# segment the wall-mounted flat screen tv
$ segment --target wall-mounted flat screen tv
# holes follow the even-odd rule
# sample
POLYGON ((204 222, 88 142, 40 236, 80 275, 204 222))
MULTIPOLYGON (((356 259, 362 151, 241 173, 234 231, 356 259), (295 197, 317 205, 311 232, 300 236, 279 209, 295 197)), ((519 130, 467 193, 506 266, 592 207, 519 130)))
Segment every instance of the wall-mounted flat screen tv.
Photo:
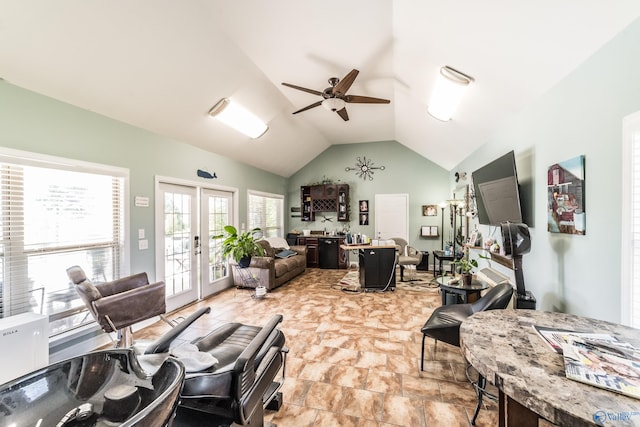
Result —
POLYGON ((514 152, 510 152, 478 169, 472 173, 472 178, 476 200, 478 220, 480 224, 497 226, 505 222, 522 223, 522 214, 516 168, 514 152))

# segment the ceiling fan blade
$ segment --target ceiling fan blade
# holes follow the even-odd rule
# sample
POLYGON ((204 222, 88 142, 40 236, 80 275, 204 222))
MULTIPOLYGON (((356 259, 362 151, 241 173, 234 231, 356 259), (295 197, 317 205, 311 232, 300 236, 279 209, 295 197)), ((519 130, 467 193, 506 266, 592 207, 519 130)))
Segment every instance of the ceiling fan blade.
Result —
POLYGON ((345 102, 350 103, 369 103, 386 104, 390 103, 390 100, 378 98, 364 96, 354 95, 346 95, 344 98, 345 102))
POLYGON ((345 121, 348 121, 349 119, 349 117, 346 108, 344 108, 335 112, 345 121))
POLYGON ((344 95, 352 85, 356 78, 359 73, 358 69, 353 69, 333 88, 332 92, 335 96, 335 94, 340 94, 344 95))
POLYGON ((296 114, 310 109, 321 105, 322 103, 322 101, 318 101, 303 108, 292 113, 292 114, 296 114))
POLYGON ((319 96, 323 96, 323 93, 319 91, 302 87, 287 83, 284 83, 283 81, 282 85, 289 87, 319 96))

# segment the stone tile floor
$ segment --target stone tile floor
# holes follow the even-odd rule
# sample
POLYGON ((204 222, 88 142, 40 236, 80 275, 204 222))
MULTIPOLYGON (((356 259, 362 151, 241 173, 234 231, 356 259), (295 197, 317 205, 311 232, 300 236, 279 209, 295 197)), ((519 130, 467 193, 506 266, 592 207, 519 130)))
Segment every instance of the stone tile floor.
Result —
MULTIPOLYGON (((396 291, 356 293, 343 291, 339 282, 346 274, 345 270, 308 269, 305 273, 271 292, 263 299, 253 299, 249 290, 229 289, 168 316, 172 319, 189 313, 203 306, 211 306, 212 312, 197 321, 180 339, 189 340, 205 334, 220 324, 233 321, 262 326, 273 314, 282 313, 284 318, 281 328, 285 334, 289 351, 286 367, 286 379, 282 388, 284 404, 278 412, 267 411, 265 418, 281 427, 353 426, 358 427, 391 426, 469 426, 476 404, 475 393, 465 374, 465 363, 458 348, 440 342, 433 361, 433 339, 427 339, 424 371, 420 372, 421 327, 441 301, 438 289, 410 282, 398 283, 396 291)), ((497 404, 488 401, 480 412, 476 426, 497 426, 497 404)), ((135 333, 138 339, 154 338, 169 328, 163 321, 135 333)))

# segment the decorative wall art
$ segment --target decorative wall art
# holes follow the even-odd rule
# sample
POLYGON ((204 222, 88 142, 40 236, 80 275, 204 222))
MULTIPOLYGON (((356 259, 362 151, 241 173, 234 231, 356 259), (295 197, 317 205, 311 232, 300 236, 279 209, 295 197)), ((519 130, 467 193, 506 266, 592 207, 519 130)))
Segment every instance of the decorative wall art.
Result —
POLYGON ((367 200, 359 200, 359 225, 369 225, 369 201, 367 200))
POLYGON ((436 205, 423 205, 422 208, 423 212, 423 216, 437 216, 437 212, 438 206, 436 205))
POLYGON ((585 210, 585 156, 581 155, 553 165, 548 168, 548 231, 554 233, 560 233, 584 235, 586 231, 585 210))
POLYGON ((438 226, 421 226, 421 236, 424 237, 438 237, 439 235, 438 230, 438 226))
POLYGON ((373 180, 374 170, 385 170, 385 166, 373 166, 375 163, 371 159, 367 159, 366 156, 362 158, 357 157, 355 167, 346 167, 344 171, 356 171, 356 175, 364 180, 373 180))

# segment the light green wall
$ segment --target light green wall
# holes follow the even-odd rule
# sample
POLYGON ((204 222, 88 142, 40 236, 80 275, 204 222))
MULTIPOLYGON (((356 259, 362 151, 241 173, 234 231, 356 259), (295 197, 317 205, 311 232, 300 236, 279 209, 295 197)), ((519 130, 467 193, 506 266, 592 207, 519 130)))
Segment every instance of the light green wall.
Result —
MULTIPOLYGON (((331 146, 289 179, 288 188, 288 198, 291 206, 300 206, 300 186, 319 183, 326 177, 335 182, 347 183, 350 187, 350 228, 352 232, 359 232, 374 237, 374 194, 409 194, 409 223, 410 243, 420 250, 440 249, 440 238, 423 238, 419 236, 421 225, 434 225, 441 226, 441 215, 439 209, 437 218, 422 216, 422 205, 437 204, 452 197, 449 192, 449 177, 447 171, 395 141, 378 142, 340 145, 331 146), (355 167, 357 157, 371 159, 374 163, 374 167, 385 166, 385 170, 375 170, 372 181, 360 179, 354 171, 345 171, 346 166, 355 167), (368 226, 360 226, 358 219, 358 200, 369 200, 370 217, 368 226)), ((301 230, 307 228, 314 230, 323 230, 326 226, 328 231, 342 228, 343 224, 335 221, 337 215, 333 214, 334 221, 323 223, 317 219, 313 222, 303 222, 296 218, 289 218, 289 229, 301 230)), ((291 216, 289 208, 286 213, 291 216)), ((445 220, 445 228, 449 227, 445 220)))
POLYGON ((621 212, 622 118, 640 109, 640 21, 636 21, 606 45, 527 110, 519 114, 482 148, 463 161, 455 170, 466 170, 470 172, 511 149, 515 149, 519 177, 530 185, 534 226, 532 230, 532 251, 522 259, 526 286, 537 296, 539 309, 558 310, 620 323, 621 297, 621 218, 625 213, 621 212), (585 155, 586 179, 585 188, 586 236, 547 233, 546 182, 548 166, 580 155, 585 155))
POLYGON ((169 177, 212 185, 220 185, 239 189, 239 222, 246 222, 247 189, 282 194, 286 185, 286 179, 206 151, 105 117, 49 98, 0 81, 0 146, 91 162, 128 168, 130 172, 130 230, 131 252, 130 263, 132 272, 147 271, 151 278, 155 276, 154 199, 155 175, 169 177), (149 241, 149 250, 139 251, 136 247, 138 228, 144 228, 149 241), (196 176, 196 169, 206 169, 217 174, 218 178, 214 180, 207 180, 196 176), (134 196, 149 196, 150 208, 134 207, 134 196))

